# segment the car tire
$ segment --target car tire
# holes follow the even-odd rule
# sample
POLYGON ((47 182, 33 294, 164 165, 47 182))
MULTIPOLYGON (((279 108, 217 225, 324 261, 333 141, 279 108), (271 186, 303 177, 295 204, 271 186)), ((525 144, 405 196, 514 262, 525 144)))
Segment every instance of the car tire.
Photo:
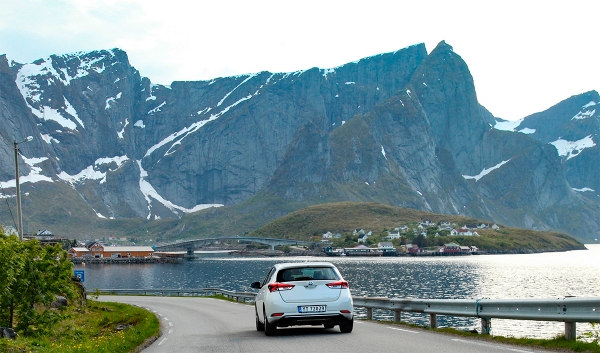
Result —
POLYGON ((353 319, 349 319, 351 320, 343 320, 340 324, 340 331, 343 333, 348 333, 352 332, 353 328, 353 319))
POLYGON ((266 336, 274 336, 276 333, 276 328, 277 328, 275 324, 271 324, 268 322, 266 312, 264 314, 264 331, 266 336))
POLYGON ((324 324, 324 328, 329 329, 334 327, 336 325, 332 324, 324 324))
POLYGON ((265 329, 265 325, 259 321, 259 317, 256 308, 255 310, 255 314, 256 326, 256 330, 259 331, 264 331, 265 329))

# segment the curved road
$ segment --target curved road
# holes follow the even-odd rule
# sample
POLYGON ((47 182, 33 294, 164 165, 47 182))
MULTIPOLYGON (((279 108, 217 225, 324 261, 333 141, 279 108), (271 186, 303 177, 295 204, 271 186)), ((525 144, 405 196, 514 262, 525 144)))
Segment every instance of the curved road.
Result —
POLYGON ((276 337, 268 337, 255 329, 254 306, 208 298, 190 297, 101 296, 98 300, 121 302, 140 306, 156 313, 160 320, 163 335, 142 353, 167 352, 171 353, 224 352, 230 353, 239 352, 336 352, 341 351, 349 353, 358 352, 437 352, 478 353, 543 352, 547 351, 499 344, 475 339, 464 338, 400 326, 394 326, 362 321, 355 321, 354 330, 349 334, 342 334, 337 326, 332 329, 325 329, 321 326, 317 327, 305 326, 278 329, 276 337))

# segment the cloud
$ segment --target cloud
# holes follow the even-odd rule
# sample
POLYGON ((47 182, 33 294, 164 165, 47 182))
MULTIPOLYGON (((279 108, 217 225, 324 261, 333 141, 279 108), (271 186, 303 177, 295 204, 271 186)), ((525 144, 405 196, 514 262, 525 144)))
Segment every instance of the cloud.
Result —
POLYGON ((244 1, 238 0, 203 1, 107 0, 28 0, 24 1, 6 1, 0 8, 0 47, 12 60, 30 62, 48 55, 119 47, 126 51, 133 66, 156 83, 170 84, 174 80, 196 80, 263 71, 288 72, 316 67, 330 68, 368 56, 397 50, 418 43, 425 43, 429 51, 441 40, 446 40, 467 63, 475 81, 479 101, 495 115, 513 120, 544 109, 572 95, 599 88, 600 75, 594 54, 596 26, 594 21, 585 19, 585 14, 600 12, 600 1, 571 0, 568 7, 546 2, 530 1, 477 2, 465 0, 425 0, 417 2, 391 2, 387 0, 372 0, 360 7, 342 0, 290 2, 267 0, 244 1))

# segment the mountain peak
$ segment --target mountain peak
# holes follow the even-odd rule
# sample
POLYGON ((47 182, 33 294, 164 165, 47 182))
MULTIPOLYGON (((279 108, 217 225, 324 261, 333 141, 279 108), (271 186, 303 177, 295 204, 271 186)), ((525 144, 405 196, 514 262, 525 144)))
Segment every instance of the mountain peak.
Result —
POLYGON ((449 51, 453 52, 453 47, 445 42, 445 40, 443 40, 438 43, 438 44, 434 49, 432 52, 432 55, 434 52, 443 51, 449 51))

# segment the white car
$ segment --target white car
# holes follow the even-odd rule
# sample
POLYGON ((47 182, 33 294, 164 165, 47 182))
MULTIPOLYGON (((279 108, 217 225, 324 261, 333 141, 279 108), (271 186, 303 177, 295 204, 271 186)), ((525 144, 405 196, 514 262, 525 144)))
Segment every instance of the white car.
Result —
POLYGON ((284 327, 300 325, 322 325, 326 328, 332 328, 338 324, 342 333, 350 333, 353 328, 353 303, 348 284, 334 265, 326 262, 305 262, 303 263, 287 263, 277 264, 272 267, 262 282, 252 282, 251 288, 259 289, 255 301, 256 327, 257 331, 264 331, 267 336, 275 335, 277 327, 284 327))

